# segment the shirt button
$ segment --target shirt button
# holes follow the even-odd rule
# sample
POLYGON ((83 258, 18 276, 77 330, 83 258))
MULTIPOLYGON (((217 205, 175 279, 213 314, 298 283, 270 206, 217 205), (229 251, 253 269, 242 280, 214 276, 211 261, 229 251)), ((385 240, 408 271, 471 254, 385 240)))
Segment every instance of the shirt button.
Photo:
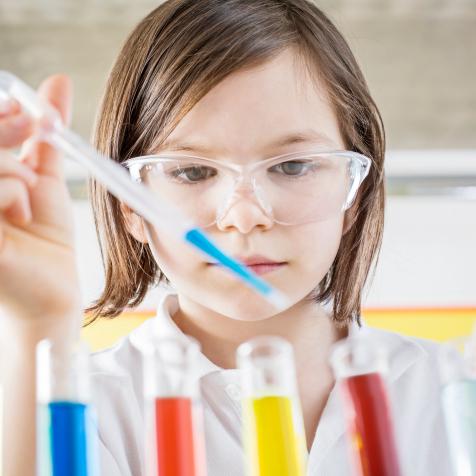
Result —
POLYGON ((242 400, 241 399, 241 391, 238 385, 234 384, 228 384, 225 388, 226 392, 230 398, 236 401, 242 400))

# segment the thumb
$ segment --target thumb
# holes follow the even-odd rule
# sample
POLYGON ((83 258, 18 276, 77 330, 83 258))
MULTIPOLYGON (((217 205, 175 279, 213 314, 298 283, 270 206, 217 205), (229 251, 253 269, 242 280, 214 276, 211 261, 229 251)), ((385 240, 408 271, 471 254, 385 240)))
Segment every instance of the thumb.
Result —
MULTIPOLYGON (((38 89, 39 96, 52 105, 59 112, 64 124, 69 125, 71 120, 72 106, 72 91, 73 89, 71 79, 66 75, 52 75, 42 82, 38 89)), ((31 158, 33 161, 33 166, 39 175, 46 175, 59 178, 62 178, 64 174, 63 167, 63 161, 61 155, 57 150, 47 143, 43 142, 38 142, 33 148, 31 152, 31 158)))

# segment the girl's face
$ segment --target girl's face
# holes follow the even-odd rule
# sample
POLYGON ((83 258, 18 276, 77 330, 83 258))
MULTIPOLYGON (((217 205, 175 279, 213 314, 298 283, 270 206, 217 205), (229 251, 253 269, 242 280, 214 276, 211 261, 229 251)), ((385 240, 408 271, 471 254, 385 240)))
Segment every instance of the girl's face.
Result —
MULTIPOLYGON (((285 51, 274 59, 261 66, 237 72, 229 76, 206 95, 181 121, 167 140, 160 152, 201 156, 225 162, 244 164, 283 154, 314 149, 341 150, 345 148, 335 115, 323 87, 310 78, 303 65, 297 61, 292 51, 285 51)), ((225 250, 232 255, 243 259, 259 256, 280 264, 267 267, 254 267, 264 279, 286 294, 291 305, 295 305, 309 294, 326 275, 337 253, 346 222, 343 212, 326 221, 294 226, 286 226, 273 223, 252 200, 245 197, 234 204, 220 222, 207 230, 211 237, 225 250)), ((181 298, 230 318, 245 321, 263 320, 277 313, 270 304, 236 279, 185 244, 151 230, 141 235, 140 226, 132 230, 136 238, 150 242, 157 263, 181 298)))

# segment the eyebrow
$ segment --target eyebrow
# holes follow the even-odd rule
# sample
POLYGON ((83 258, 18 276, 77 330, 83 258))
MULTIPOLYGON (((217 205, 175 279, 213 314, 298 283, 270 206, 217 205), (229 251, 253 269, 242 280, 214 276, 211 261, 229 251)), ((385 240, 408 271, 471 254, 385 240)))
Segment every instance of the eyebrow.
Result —
MULTIPOLYGON (((325 134, 312 130, 306 130, 289 133, 271 141, 263 148, 267 150, 273 150, 285 147, 290 145, 305 144, 313 144, 319 146, 326 146, 337 147, 337 144, 325 134)), ((186 152, 197 152, 206 155, 212 152, 212 149, 201 144, 179 139, 165 140, 160 147, 161 150, 186 152)))

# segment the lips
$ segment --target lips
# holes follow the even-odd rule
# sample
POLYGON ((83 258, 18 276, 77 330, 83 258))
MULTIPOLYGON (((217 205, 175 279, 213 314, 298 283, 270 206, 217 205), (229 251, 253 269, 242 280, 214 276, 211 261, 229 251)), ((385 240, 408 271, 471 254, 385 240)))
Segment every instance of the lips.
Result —
POLYGON ((242 256, 234 256, 237 260, 245 265, 258 275, 264 274, 281 268, 288 263, 281 261, 276 261, 260 255, 254 255, 246 257, 242 256))
POLYGON ((284 262, 280 262, 258 255, 255 255, 247 257, 237 256, 236 255, 236 259, 244 264, 249 267, 257 266, 262 265, 275 265, 284 264, 284 262))
POLYGON ((248 265, 248 269, 249 268, 255 273, 259 275, 267 273, 274 271, 283 267, 287 263, 273 263, 271 264, 262 264, 248 265))

